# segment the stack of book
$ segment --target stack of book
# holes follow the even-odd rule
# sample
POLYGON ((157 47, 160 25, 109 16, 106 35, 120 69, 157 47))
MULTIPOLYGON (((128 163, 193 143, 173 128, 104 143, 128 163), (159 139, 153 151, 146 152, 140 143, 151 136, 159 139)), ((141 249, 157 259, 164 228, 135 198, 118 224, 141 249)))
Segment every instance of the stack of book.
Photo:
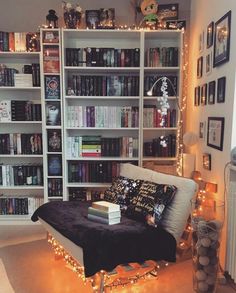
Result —
POLYGON ((23 74, 15 73, 14 76, 15 83, 15 87, 32 87, 33 85, 32 78, 32 74, 23 74))
POLYGON ((93 202, 91 207, 88 208, 88 219, 92 220, 97 222, 106 224, 111 225, 120 223, 121 214, 119 205, 104 201, 96 201, 98 202, 93 202))

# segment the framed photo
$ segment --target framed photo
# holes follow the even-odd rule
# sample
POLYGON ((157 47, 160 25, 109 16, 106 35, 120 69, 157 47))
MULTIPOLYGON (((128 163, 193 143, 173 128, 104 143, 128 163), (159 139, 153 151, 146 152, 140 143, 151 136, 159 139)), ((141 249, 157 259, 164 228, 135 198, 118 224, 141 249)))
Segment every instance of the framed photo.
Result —
POLYGON ((197 78, 201 78, 203 73, 203 57, 202 56, 198 58, 197 63, 197 78))
POLYGON ((177 29, 181 30, 182 29, 186 29, 186 20, 167 20, 166 23, 166 28, 169 29, 177 29))
POLYGON ((199 106, 200 104, 200 86, 196 86, 198 87, 195 87, 194 98, 194 104, 195 106, 199 106))
POLYGON ((203 155, 203 168, 207 170, 211 170, 211 155, 206 153, 204 154, 203 155))
POLYGON ((218 79, 217 84, 217 101, 218 103, 222 103, 225 102, 225 97, 226 81, 226 77, 222 77, 218 79))
POLYGON ((216 82, 214 81, 212 81, 208 83, 208 104, 214 104, 215 102, 215 86, 216 82))
POLYGON ((202 52, 204 49, 204 31, 202 31, 199 35, 199 52, 202 52))
POLYGON ((213 44, 214 27, 214 22, 212 22, 208 25, 207 30, 207 48, 210 48, 213 44))
POLYGON ((100 10, 87 10, 85 11, 86 23, 86 27, 90 29, 96 29, 98 26, 100 19, 100 10))
POLYGON ((206 124, 205 122, 200 122, 199 125, 199 138, 201 139, 205 139, 206 124))
POLYGON ((224 123, 225 119, 222 117, 208 117, 208 121, 207 140, 207 145, 213 148, 217 149, 221 151, 223 150, 224 129, 224 123))
POLYGON ((205 85, 202 85, 201 90, 201 105, 203 105, 203 106, 207 104, 207 84, 203 84, 205 85))
POLYGON ((220 19, 215 23, 215 27, 214 46, 214 55, 213 66, 215 67, 224 63, 228 61, 229 60, 230 52, 230 43, 231 23, 231 11, 227 13, 220 19))
POLYGON ((206 59, 206 63, 205 67, 206 71, 206 74, 210 74, 212 70, 212 53, 211 51, 208 55, 207 53, 206 59))

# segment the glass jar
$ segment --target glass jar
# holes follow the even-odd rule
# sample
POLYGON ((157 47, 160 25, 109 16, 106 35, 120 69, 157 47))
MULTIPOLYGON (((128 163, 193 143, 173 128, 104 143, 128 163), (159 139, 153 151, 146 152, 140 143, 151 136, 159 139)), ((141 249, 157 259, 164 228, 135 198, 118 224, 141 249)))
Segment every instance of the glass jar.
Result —
POLYGON ((193 287, 196 292, 201 293, 203 292, 212 293, 216 292, 217 280, 217 276, 219 265, 219 253, 221 234, 224 221, 224 202, 219 200, 209 199, 205 199, 201 201, 197 200, 191 200, 192 211, 191 214, 192 238, 192 249, 193 271, 193 287))

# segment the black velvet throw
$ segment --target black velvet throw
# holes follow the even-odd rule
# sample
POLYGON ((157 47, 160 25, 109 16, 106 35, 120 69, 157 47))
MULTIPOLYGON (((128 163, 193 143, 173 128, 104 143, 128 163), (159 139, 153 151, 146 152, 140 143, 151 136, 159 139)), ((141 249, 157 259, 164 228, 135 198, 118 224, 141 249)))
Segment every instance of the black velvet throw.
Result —
POLYGON ((102 269, 108 271, 110 271, 120 264, 132 262, 141 262, 147 260, 164 260, 172 262, 176 261, 176 241, 174 237, 160 227, 156 228, 140 222, 122 216, 120 224, 112 225, 103 224, 92 221, 87 218, 88 208, 92 204, 88 202, 71 202, 54 201, 45 204, 38 208, 32 216, 32 221, 37 221, 39 216, 45 221, 64 236, 69 239, 77 245, 83 248, 85 272, 85 276, 88 277, 93 275, 102 269))

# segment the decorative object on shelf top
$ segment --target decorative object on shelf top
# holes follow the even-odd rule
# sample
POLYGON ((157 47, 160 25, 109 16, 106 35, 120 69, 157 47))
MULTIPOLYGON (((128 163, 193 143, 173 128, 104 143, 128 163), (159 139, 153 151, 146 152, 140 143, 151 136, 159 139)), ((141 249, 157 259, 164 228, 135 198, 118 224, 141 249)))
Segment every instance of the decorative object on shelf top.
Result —
POLYGON ((56 15, 56 11, 52 9, 50 9, 48 15, 46 17, 47 27, 50 28, 58 28, 58 16, 56 15))
POLYGON ((140 7, 141 9, 141 11, 144 16, 144 17, 140 23, 140 26, 149 27, 153 27, 157 28, 158 22, 157 12, 158 10, 158 5, 156 1, 157 0, 143 0, 140 7))
POLYGON ((83 14, 81 6, 79 6, 78 2, 74 7, 71 3, 63 1, 62 5, 63 9, 63 15, 64 19, 65 27, 69 29, 74 29, 79 28, 83 14))

